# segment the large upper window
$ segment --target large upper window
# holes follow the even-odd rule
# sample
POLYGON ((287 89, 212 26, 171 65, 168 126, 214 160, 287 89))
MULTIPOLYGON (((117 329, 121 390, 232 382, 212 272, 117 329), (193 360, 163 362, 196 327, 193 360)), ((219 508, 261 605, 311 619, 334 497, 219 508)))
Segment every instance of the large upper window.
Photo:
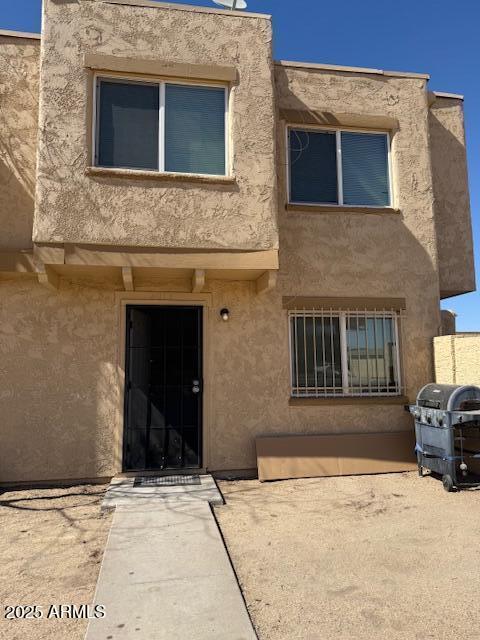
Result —
POLYGON ((98 78, 96 88, 95 165, 101 167, 124 168, 168 172, 225 175, 227 171, 226 162, 226 101, 227 91, 225 87, 168 83, 151 83, 98 78))
POLYGON ((289 199, 290 203, 325 204, 355 206, 387 207, 391 205, 389 170, 389 137, 387 133, 371 133, 317 129, 289 128, 288 133, 289 177, 289 199))
POLYGON ((290 334, 291 356, 292 397, 313 397, 383 395, 401 395, 398 338, 398 315, 394 312, 320 311, 295 311, 290 313, 290 334))

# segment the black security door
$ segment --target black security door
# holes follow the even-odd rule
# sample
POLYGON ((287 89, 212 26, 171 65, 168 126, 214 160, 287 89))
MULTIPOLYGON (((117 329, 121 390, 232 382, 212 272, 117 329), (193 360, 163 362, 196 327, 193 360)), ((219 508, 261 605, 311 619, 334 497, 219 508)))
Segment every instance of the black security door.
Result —
POLYGON ((153 470, 187 468, 197 468, 201 466, 202 369, 202 311, 201 307, 147 306, 128 306, 127 311, 125 419, 124 448, 124 470, 153 470))

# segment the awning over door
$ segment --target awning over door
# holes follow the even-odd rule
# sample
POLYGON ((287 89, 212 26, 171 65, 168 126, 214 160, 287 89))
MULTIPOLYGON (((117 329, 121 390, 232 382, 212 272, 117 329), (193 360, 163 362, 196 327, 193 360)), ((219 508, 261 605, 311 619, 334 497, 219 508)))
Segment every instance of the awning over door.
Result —
POLYGON ((189 279, 193 293, 203 291, 207 280, 255 281, 258 294, 274 287, 279 266, 278 250, 242 251, 205 250, 190 250, 184 249, 166 250, 98 245, 58 245, 35 245, 32 251, 5 253, 0 253, 0 272, 15 273, 36 273, 41 283, 56 289, 60 275, 81 280, 102 281, 117 288, 122 285, 125 290, 134 290, 136 286, 146 287, 150 283, 159 283, 175 279, 189 279))

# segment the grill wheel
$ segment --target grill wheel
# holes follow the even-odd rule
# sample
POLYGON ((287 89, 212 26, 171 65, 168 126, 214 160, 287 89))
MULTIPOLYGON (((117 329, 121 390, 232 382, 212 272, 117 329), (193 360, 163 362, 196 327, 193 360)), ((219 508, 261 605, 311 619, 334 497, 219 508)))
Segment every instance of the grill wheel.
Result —
POLYGON ((454 488, 454 486, 452 478, 450 475, 447 474, 442 476, 442 481, 444 489, 448 492, 452 492, 454 488))

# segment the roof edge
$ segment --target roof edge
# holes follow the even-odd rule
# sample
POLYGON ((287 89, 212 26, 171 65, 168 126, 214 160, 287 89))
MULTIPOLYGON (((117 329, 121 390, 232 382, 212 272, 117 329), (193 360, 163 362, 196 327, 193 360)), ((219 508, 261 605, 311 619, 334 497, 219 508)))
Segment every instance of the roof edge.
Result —
POLYGON ((432 92, 434 96, 440 98, 455 99, 463 101, 464 99, 464 95, 452 93, 432 91, 434 92, 432 92))
POLYGON ((198 13, 217 14, 229 16, 249 18, 261 18, 271 21, 271 15, 267 14, 247 12, 236 10, 220 9, 193 5, 181 4, 176 4, 165 2, 158 2, 151 0, 95 0, 101 3, 108 4, 112 4, 150 8, 159 9, 167 9, 193 12, 198 13))
POLYGON ((385 70, 370 68, 326 64, 298 62, 294 61, 279 60, 274 63, 279 66, 292 68, 318 70, 366 74, 381 75, 391 77, 397 77, 414 78, 427 80, 431 79, 429 74, 409 72, 389 71, 385 70))
POLYGON ((4 36, 11 37, 26 39, 39 40, 41 39, 41 34, 40 34, 10 30, 0 29, 0 36, 4 36))

